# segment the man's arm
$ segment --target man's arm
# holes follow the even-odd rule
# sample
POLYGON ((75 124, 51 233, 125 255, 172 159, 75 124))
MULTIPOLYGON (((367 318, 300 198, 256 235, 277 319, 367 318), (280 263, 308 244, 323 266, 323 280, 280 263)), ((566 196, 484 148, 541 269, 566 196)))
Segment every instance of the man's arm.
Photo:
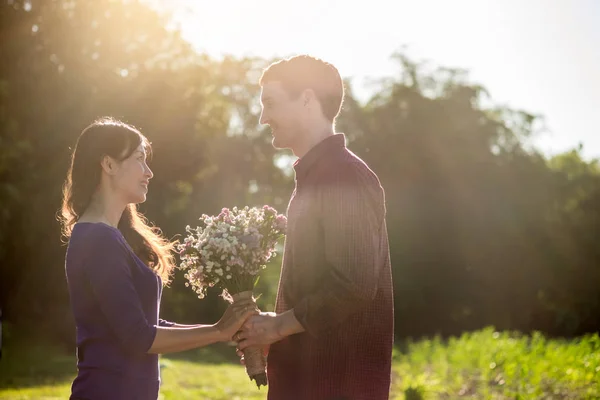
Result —
POLYGON ((325 267, 326 272, 318 289, 298 302, 292 311, 299 324, 311 335, 318 336, 321 332, 339 324, 351 315, 361 310, 371 302, 377 293, 381 262, 380 258, 381 230, 384 225, 385 210, 383 190, 374 174, 360 164, 351 164, 326 176, 320 189, 320 202, 322 213, 322 225, 324 237, 325 267))
POLYGON ((305 331, 304 327, 299 323, 294 314, 293 309, 280 314, 276 314, 271 312, 265 312, 250 317, 243 326, 241 331, 234 335, 233 339, 238 342, 238 356, 243 357, 241 351, 250 346, 261 346, 265 347, 265 356, 268 352, 268 346, 288 336, 305 331))

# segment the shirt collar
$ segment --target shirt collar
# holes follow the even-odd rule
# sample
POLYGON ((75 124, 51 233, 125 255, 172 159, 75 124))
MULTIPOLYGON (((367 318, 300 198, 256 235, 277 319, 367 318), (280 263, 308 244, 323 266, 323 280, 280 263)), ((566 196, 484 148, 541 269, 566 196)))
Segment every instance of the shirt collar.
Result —
POLYGON ((306 176, 309 169, 320 159, 325 155, 336 149, 346 147, 345 137, 343 133, 337 133, 339 134, 334 134, 324 139, 313 147, 302 157, 297 160, 296 161, 293 166, 296 173, 296 180, 301 179, 306 176))

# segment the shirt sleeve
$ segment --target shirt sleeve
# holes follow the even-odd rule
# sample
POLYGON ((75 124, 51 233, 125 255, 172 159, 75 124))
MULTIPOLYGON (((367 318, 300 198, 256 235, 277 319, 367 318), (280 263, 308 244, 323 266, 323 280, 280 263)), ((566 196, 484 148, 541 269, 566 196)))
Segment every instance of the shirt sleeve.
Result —
POLYGON ((335 172, 319 186, 321 215, 326 265, 322 266, 326 271, 318 289, 298 302, 294 308, 294 314, 299 322, 309 334, 316 336, 321 332, 340 323, 352 314, 360 311, 373 300, 378 290, 379 275, 381 268, 381 229, 385 229, 385 204, 383 190, 374 174, 366 168, 350 165, 347 169, 335 172))
POLYGON ((139 296, 135 288, 131 271, 129 264, 131 257, 125 243, 110 228, 99 227, 91 233, 87 256, 84 263, 84 269, 90 285, 101 310, 115 335, 123 348, 135 353, 146 353, 153 343, 156 333, 156 326, 150 324, 145 316, 139 296))

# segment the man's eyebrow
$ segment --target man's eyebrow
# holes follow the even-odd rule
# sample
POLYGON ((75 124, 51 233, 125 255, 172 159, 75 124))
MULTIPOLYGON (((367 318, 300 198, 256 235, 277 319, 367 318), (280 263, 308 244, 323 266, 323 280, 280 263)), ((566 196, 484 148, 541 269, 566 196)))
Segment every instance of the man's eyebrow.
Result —
POLYGON ((263 102, 264 104, 264 102, 272 100, 272 97, 268 95, 267 95, 263 97, 261 97, 261 102, 263 102))

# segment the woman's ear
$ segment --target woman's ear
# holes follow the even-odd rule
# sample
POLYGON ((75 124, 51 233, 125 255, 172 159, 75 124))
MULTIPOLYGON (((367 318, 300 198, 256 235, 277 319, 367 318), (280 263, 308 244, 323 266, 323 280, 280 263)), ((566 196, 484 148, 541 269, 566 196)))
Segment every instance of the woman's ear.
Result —
POLYGON ((102 168, 104 172, 110 175, 114 175, 116 172, 117 168, 117 164, 115 160, 109 156, 107 155, 106 155, 102 157, 101 164, 102 168))

